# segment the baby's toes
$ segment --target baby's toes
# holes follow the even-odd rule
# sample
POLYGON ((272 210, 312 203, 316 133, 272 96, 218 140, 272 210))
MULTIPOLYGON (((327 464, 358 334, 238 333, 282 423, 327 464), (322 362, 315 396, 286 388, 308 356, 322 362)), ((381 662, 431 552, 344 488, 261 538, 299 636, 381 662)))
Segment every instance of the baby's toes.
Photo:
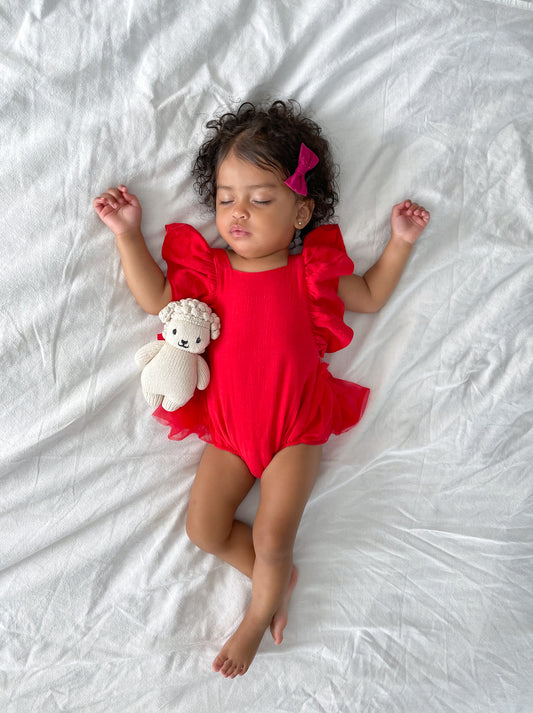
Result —
POLYGON ((234 668, 231 673, 228 677, 232 679, 233 679, 240 674, 242 667, 241 665, 235 665, 234 668))
POLYGON ((227 659, 224 664, 220 672, 225 678, 230 677, 233 672, 235 668, 235 664, 234 663, 231 659, 227 659))
POLYGON ((213 662, 212 667, 213 671, 217 672, 221 672, 224 666, 227 661, 227 659, 221 656, 217 656, 213 662))

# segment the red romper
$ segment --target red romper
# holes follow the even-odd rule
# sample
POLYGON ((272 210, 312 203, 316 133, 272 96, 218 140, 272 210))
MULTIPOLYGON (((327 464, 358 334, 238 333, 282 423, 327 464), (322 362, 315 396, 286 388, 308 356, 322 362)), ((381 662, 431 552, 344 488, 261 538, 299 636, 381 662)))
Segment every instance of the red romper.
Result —
POLYGON ((207 348, 212 380, 205 391, 197 391, 190 401, 175 412, 167 412, 160 406, 153 415, 170 428, 169 438, 180 440, 192 433, 220 448, 240 456, 258 479, 277 452, 293 444, 324 444, 332 433, 338 434, 351 428, 361 419, 370 391, 357 384, 334 378, 322 358, 325 352, 334 352, 348 345, 354 334, 343 321, 344 306, 337 294, 339 276, 353 273, 353 263, 346 254, 340 230, 336 225, 320 226, 306 236, 302 254, 289 256, 287 266, 258 273, 249 273, 233 270, 225 250, 211 248, 195 229, 185 224, 168 225, 162 253, 167 265, 173 300, 192 297, 206 302, 221 319, 221 335, 207 348))

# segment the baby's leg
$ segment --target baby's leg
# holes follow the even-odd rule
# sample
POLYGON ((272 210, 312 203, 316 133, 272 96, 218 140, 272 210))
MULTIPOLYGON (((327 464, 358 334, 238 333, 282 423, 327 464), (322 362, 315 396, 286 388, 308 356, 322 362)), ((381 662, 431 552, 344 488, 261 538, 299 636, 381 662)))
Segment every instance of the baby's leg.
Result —
POLYGON ((219 671, 226 677, 234 677, 245 673, 254 657, 265 630, 282 606, 293 567, 293 546, 300 520, 318 474, 321 454, 321 446, 298 445, 284 449, 275 456, 262 477, 260 502, 253 528, 253 543, 255 550, 255 559, 252 578, 252 601, 250 607, 237 631, 226 643, 213 663, 214 670, 219 671))
MULTIPOLYGON (((234 519, 235 512, 253 484, 255 480, 242 460, 232 454, 208 444, 204 452, 191 492, 187 523, 187 532, 191 540, 201 549, 216 555, 239 570, 252 579, 255 556, 251 526, 234 519)), ((271 622, 272 635, 276 643, 281 643, 283 632, 287 622, 288 604, 297 580, 297 570, 293 567, 286 590, 280 605, 271 622)))
POLYGON ((191 491, 187 520, 187 532, 190 539, 203 550, 216 555, 251 578, 255 556, 252 538, 252 530, 248 525, 234 519, 236 510, 255 482, 254 478, 243 461, 235 455, 208 444, 204 451, 191 491))

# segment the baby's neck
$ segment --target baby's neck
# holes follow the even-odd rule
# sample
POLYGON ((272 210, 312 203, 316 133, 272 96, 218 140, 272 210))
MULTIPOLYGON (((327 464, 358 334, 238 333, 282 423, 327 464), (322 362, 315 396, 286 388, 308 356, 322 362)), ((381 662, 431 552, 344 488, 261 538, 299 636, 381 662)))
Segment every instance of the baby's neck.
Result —
POLYGON ((253 273, 258 272, 263 272, 288 266, 288 261, 289 251, 280 251, 266 256, 254 258, 245 258, 231 250, 227 250, 227 254, 232 268, 237 271, 253 273))

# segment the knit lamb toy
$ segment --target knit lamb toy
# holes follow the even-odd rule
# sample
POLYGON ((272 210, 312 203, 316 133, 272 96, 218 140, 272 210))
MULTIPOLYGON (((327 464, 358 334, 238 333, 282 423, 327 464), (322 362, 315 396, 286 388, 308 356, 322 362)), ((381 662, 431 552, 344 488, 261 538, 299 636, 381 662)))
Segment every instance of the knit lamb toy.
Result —
POLYGON ((206 361, 200 356, 205 350, 211 339, 216 339, 220 333, 220 319, 206 304, 195 299, 188 298, 172 302, 162 309, 158 316, 164 324, 162 335, 164 339, 148 343, 139 349, 134 358, 142 368, 141 383, 144 396, 148 404, 155 408, 162 404, 163 408, 168 411, 175 411, 186 403, 193 395, 196 387, 201 390, 206 388, 211 377, 206 361))

